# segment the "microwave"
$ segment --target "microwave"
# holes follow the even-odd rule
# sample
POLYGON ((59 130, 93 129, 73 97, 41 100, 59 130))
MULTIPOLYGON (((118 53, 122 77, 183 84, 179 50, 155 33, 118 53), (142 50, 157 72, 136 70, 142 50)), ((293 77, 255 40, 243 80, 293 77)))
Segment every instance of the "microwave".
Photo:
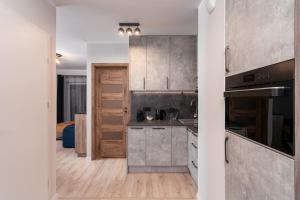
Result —
POLYGON ((226 130, 244 137, 257 143, 266 146, 279 152, 287 155, 294 156, 295 152, 295 122, 294 103, 295 91, 294 93, 295 59, 290 60, 246 72, 239 74, 226 77, 226 91, 224 92, 225 102, 225 122, 226 130))

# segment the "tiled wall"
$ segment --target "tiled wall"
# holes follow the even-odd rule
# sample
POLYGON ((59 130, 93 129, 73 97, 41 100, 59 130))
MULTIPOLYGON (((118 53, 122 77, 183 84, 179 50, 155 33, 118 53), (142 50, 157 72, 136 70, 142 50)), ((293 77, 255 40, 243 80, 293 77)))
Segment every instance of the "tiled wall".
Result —
POLYGON ((136 119, 136 113, 138 109, 142 109, 144 107, 151 107, 153 112, 155 112, 155 109, 167 109, 172 107, 178 109, 179 111, 179 118, 192 118, 196 108, 194 103, 192 107, 191 105, 191 101, 195 99, 197 103, 197 94, 179 94, 181 93, 172 94, 158 93, 160 94, 154 93, 132 93, 131 96, 131 117, 133 120, 136 119))

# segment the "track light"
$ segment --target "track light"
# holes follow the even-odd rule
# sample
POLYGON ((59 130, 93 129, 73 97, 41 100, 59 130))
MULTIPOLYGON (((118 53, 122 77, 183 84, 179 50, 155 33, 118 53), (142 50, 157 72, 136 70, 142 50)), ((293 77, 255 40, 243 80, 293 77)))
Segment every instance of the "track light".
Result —
POLYGON ((135 28, 135 32, 134 30, 135 35, 140 35, 141 33, 141 31, 139 27, 135 28))
POLYGON ((62 54, 56 53, 56 63, 59 64, 60 64, 61 60, 60 62, 60 58, 62 57, 62 54))
POLYGON ((126 31, 126 32, 128 35, 132 35, 132 29, 131 28, 127 28, 126 31))
POLYGON ((119 27, 118 31, 120 35, 124 35, 125 33, 125 31, 128 36, 129 36, 133 34, 134 33, 134 35, 140 35, 141 33, 141 29, 139 28, 140 24, 138 23, 119 23, 119 27), (134 32, 133 31, 134 29, 134 32))
POLYGON ((118 31, 120 35, 124 35, 124 31, 125 32, 123 28, 121 26, 118 30, 118 31))

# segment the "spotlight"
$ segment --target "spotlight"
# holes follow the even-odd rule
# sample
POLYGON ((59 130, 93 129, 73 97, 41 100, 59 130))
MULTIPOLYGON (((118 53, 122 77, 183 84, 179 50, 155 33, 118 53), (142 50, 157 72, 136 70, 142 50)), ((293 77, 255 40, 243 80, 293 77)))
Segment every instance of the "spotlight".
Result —
POLYGON ((126 33, 129 35, 132 35, 132 29, 130 27, 126 29, 126 33))
POLYGON ((120 35, 124 35, 124 31, 125 32, 123 28, 121 26, 118 30, 118 31, 120 35))
POLYGON ((140 35, 141 33, 141 31, 139 27, 135 28, 135 32, 134 30, 135 35, 140 35))

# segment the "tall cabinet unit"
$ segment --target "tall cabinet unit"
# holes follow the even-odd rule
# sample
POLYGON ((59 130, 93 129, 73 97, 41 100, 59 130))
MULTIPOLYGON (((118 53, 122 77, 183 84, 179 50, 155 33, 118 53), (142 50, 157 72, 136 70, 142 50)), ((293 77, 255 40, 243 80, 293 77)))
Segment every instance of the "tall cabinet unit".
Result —
POLYGON ((287 60, 294 58, 294 0, 286 0, 282 1, 278 0, 272 1, 250 0, 236 1, 238 0, 226 0, 226 67, 229 75, 250 70, 255 68, 262 67, 287 60))
POLYGON ((130 59, 129 82, 129 89, 132 91, 141 91, 139 90, 156 91, 180 90, 182 91, 195 90, 197 85, 197 40, 196 36, 185 35, 187 36, 134 36, 130 37, 129 50, 130 59))

